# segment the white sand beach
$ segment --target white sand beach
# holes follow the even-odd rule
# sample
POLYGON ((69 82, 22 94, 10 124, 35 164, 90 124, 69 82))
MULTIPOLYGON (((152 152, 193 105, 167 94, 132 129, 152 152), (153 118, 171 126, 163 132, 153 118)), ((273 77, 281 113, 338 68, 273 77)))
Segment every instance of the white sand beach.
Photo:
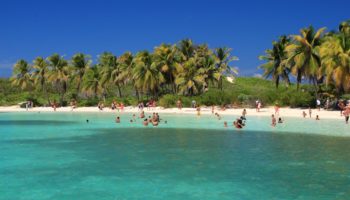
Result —
MULTIPOLYGON (((136 113, 140 110, 136 107, 130 107, 132 106, 125 107, 123 111, 113 110, 109 108, 105 108, 101 111, 96 107, 80 107, 73 109, 73 111, 71 107, 64 107, 58 108, 54 111, 52 107, 36 107, 28 109, 28 111, 24 108, 20 108, 19 106, 9 106, 5 107, 0 107, 0 112, 86 112, 116 113, 120 112, 131 113, 136 113)), ((147 113, 153 112, 173 114, 191 114, 195 115, 197 112, 195 108, 183 108, 180 110, 177 108, 168 108, 157 107, 149 109, 144 107, 144 111, 147 113)), ((344 117, 340 115, 340 111, 327 111, 323 109, 319 111, 316 109, 312 109, 312 115, 313 119, 316 115, 319 115, 320 119, 344 119, 344 117)), ((281 107, 278 116, 283 117, 295 117, 302 118, 302 112, 305 111, 308 115, 308 109, 293 108, 285 107, 281 107)), ((275 113, 274 108, 272 107, 261 108, 260 112, 258 112, 254 109, 250 108, 246 109, 248 116, 270 116, 275 113)), ((215 111, 221 115, 232 115, 239 116, 242 114, 243 108, 228 109, 222 110, 218 107, 215 107, 215 111)), ((201 107, 201 114, 212 114, 211 107, 201 107)))

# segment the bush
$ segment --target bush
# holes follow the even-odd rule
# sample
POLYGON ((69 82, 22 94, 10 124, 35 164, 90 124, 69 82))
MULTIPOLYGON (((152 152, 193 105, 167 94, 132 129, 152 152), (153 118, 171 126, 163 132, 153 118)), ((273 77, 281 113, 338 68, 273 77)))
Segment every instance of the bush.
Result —
MULTIPOLYGON (((177 95, 169 94, 165 94, 167 95, 163 95, 159 100, 159 106, 166 107, 164 108, 175 107, 176 105, 176 103, 179 98, 179 96, 177 95)), ((183 106, 185 106, 184 104, 183 106)))
POLYGON ((350 99, 350 94, 345 94, 341 96, 341 99, 348 100, 350 99))
POLYGON ((290 97, 288 105, 290 105, 292 107, 314 107, 315 105, 315 98, 308 92, 299 92, 295 91, 290 94, 290 97))
POLYGON ((83 99, 78 101, 78 106, 86 107, 93 106, 97 106, 99 102, 99 99, 97 98, 91 98, 87 99, 83 99))

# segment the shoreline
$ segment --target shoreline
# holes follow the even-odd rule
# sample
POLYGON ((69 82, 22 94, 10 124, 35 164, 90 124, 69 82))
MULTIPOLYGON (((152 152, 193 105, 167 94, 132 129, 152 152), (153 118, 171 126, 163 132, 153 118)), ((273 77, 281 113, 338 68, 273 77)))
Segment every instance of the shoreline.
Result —
MULTIPOLYGON (((105 108, 101 111, 96 107, 80 107, 76 108, 72 111, 71 107, 63 107, 57 108, 55 112, 52 107, 39 107, 29 108, 28 111, 24 108, 20 108, 19 106, 4 106, 0 108, 0 112, 47 112, 68 113, 66 112, 75 113, 73 112, 80 113, 136 113, 140 112, 138 108, 131 106, 125 107, 123 111, 113 110, 109 108, 105 108)), ((196 116, 197 112, 195 108, 183 108, 180 110, 177 108, 168 108, 156 107, 149 109, 145 108, 143 109, 145 113, 149 113, 156 112, 166 114, 192 114, 196 116)), ((321 109, 319 112, 318 109, 312 109, 312 119, 319 115, 320 119, 340 119, 344 120, 344 116, 340 116, 340 111, 328 111, 321 109)), ((285 107, 281 107, 279 113, 278 117, 294 117, 303 119, 302 114, 303 110, 308 114, 308 109, 293 108, 285 107)), ((247 108, 246 110, 248 116, 256 116, 269 117, 275 113, 274 107, 267 107, 260 109, 260 112, 256 112, 255 108, 247 108)), ((241 116, 242 112, 244 108, 233 108, 222 110, 216 107, 214 112, 216 112, 222 115, 228 115, 241 116)), ((211 107, 201 107, 201 114, 206 115, 212 114, 211 107)), ((309 116, 305 117, 309 119, 309 116)))

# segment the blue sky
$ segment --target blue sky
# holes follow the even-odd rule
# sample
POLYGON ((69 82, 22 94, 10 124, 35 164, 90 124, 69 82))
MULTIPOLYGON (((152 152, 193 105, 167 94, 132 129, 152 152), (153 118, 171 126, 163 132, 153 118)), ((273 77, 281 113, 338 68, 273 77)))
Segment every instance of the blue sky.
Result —
POLYGON ((233 48, 233 54, 238 56, 240 60, 232 64, 239 68, 241 76, 252 76, 259 73, 257 66, 262 63, 257 59, 266 49, 271 47, 271 42, 283 34, 298 34, 300 28, 312 25, 318 28, 326 26, 328 30, 335 30, 340 22, 350 18, 350 1, 343 0, 323 1, 310 0, 306 1, 299 0, 287 1, 268 0, 258 1, 201 0, 155 1, 137 1, 133 0, 125 1, 97 0, 62 0, 58 1, 42 0, 23 1, 15 0, 0 0, 0 77, 9 77, 13 63, 22 58, 31 61, 37 56, 48 56, 54 53, 62 54, 68 59, 75 53, 80 52, 88 54, 94 58, 103 51, 110 51, 118 55, 125 51, 152 50, 156 46, 162 43, 174 43, 184 38, 191 38, 196 43, 206 43, 212 48, 223 46, 233 48))

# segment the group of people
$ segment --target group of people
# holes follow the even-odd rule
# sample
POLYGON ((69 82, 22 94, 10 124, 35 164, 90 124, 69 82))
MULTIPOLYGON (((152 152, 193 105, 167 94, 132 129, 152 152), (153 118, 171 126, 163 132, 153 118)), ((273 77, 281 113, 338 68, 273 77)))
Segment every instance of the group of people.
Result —
MULTIPOLYGON (((308 109, 309 118, 312 118, 312 110, 310 106, 308 109)), ((303 118, 306 118, 307 114, 304 110, 302 113, 303 118)), ((316 115, 316 120, 320 120, 319 115, 316 115)))
MULTIPOLYGON (((124 106, 123 102, 118 103, 115 99, 111 104, 111 109, 113 110, 117 109, 119 112, 119 110, 122 111, 124 110, 124 106)), ((104 108, 100 109, 101 110, 104 108)))
MULTIPOLYGON (((145 115, 144 111, 141 111, 139 117, 142 121, 142 124, 145 126, 149 126, 147 125, 152 124, 154 126, 158 126, 161 120, 159 114, 154 112, 152 115, 153 116, 148 116, 148 118, 145 117, 145 115)), ((133 114, 132 117, 133 118, 128 121, 131 123, 135 123, 137 122, 136 115, 137 114, 133 114)), ((121 123, 121 119, 120 116, 117 116, 115 120, 116 123, 121 123)), ((164 123, 166 124, 167 122, 165 119, 164 123)))

